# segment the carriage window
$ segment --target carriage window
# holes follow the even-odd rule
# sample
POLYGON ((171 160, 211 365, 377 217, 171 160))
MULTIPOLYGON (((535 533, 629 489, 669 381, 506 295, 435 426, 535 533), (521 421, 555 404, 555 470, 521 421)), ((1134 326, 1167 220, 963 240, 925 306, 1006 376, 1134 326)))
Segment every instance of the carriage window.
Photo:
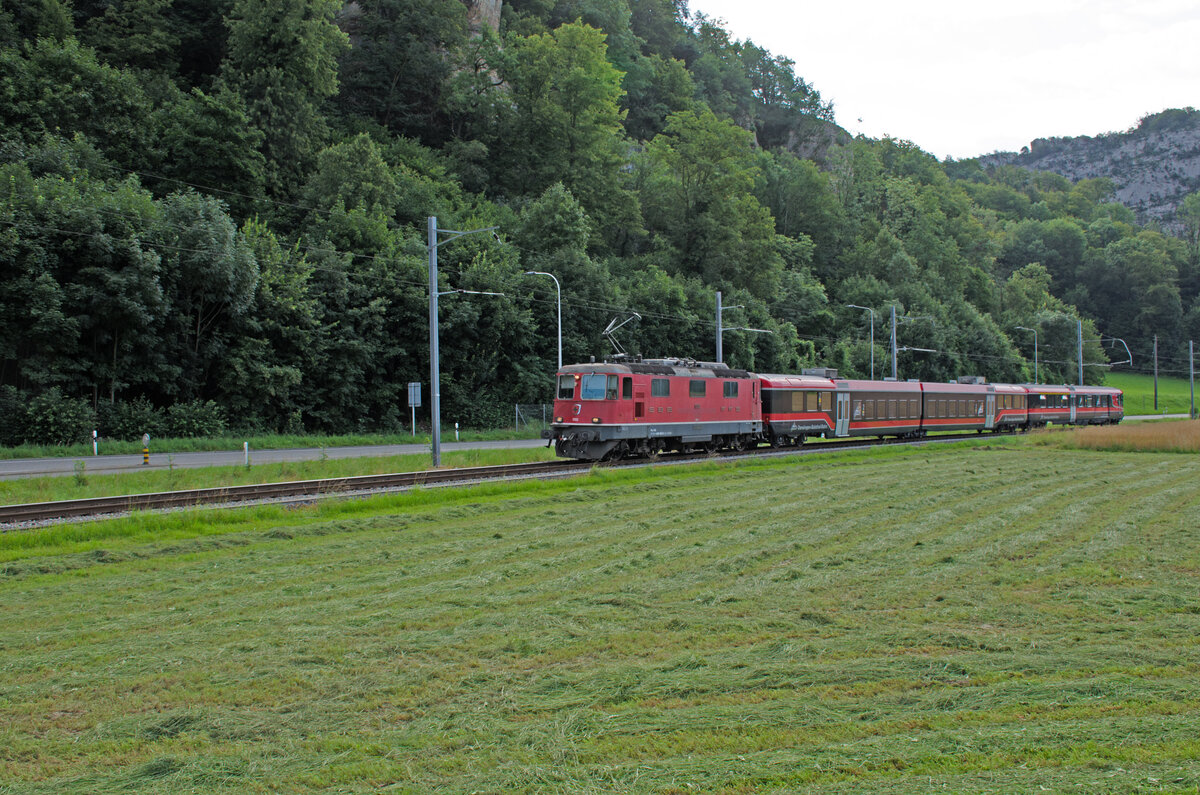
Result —
POLYGON ((558 389, 557 398, 560 400, 570 400, 574 398, 575 378, 571 375, 560 375, 558 379, 558 389))
POLYGON ((914 399, 909 401, 910 408, 910 412, 909 416, 915 418, 919 416, 918 401, 914 399))
POLYGON ((622 384, 622 399, 631 399, 633 396, 633 379, 630 377, 624 377, 622 384))
POLYGON ((888 417, 893 419, 897 417, 896 406, 896 400, 888 400, 888 417))
POLYGON ((863 417, 863 406, 861 400, 854 400, 852 406, 852 420, 861 420, 863 417))
POLYGON ((875 401, 871 400, 866 400, 864 403, 864 417, 869 420, 875 418, 875 401))
POLYGON ((734 381, 725 381, 723 385, 723 396, 726 398, 738 398, 738 382, 734 381))
POLYGON ((819 411, 819 398, 818 393, 810 392, 806 393, 805 402, 806 410, 812 412, 819 411))
POLYGON ((805 393, 798 391, 794 391, 790 393, 791 399, 790 404, 792 412, 803 412, 805 403, 805 393))
POLYGON ((828 411, 832 410, 833 404, 833 396, 831 392, 819 392, 819 410, 824 411, 828 411))
POLYGON ((653 378, 651 384, 651 396, 656 397, 669 397, 670 393, 670 381, 666 378, 653 378))
POLYGON ((689 397, 704 397, 706 393, 706 381, 694 379, 689 381, 689 397))

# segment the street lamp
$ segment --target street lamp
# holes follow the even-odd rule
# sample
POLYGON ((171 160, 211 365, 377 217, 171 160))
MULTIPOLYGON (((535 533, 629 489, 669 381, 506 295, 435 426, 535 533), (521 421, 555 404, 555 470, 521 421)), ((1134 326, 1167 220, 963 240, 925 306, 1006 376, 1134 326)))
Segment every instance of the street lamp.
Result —
POLYGON ((1101 342, 1103 342, 1103 338, 1106 337, 1111 340, 1113 340, 1122 344, 1126 351, 1127 356, 1127 360, 1119 362, 1110 363, 1109 366, 1123 365, 1127 364, 1132 366, 1132 355, 1125 341, 1126 340, 1109 335, 1101 335, 1101 342))
POLYGON ((847 304, 847 308, 855 308, 870 312, 870 358, 871 380, 874 380, 874 312, 872 308, 853 304, 847 304))
POLYGON ((558 279, 549 273, 531 270, 524 272, 524 275, 542 275, 551 278, 554 282, 556 287, 557 303, 558 339, 558 349, 557 368, 556 373, 561 370, 563 365, 562 354, 562 332, 561 309, 561 289, 558 279))
POLYGON ((496 226, 466 231, 437 229, 437 217, 431 216, 427 220, 427 245, 429 268, 429 291, 431 398, 431 411, 432 433, 431 446, 433 467, 440 467, 440 373, 438 329, 438 304, 437 251, 439 245, 465 235, 496 230, 496 226), (451 236, 443 240, 438 240, 439 233, 451 236))
POLYGON ((1035 370, 1035 375, 1034 384, 1039 383, 1038 366, 1038 353, 1037 330, 1033 328, 1019 326, 1015 326, 1016 329, 1031 331, 1034 335, 1035 370))

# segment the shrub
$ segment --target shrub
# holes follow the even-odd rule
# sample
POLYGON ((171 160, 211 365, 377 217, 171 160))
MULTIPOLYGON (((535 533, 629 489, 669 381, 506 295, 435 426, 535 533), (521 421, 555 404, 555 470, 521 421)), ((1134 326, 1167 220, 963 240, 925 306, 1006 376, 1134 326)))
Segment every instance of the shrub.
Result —
POLYGON ((25 441, 34 444, 69 444, 82 442, 91 438, 92 431, 96 426, 96 415, 87 399, 65 397, 58 388, 54 387, 48 391, 31 399, 28 404, 25 441))
POLYGON ((226 431, 227 425, 224 409, 212 401, 203 402, 197 399, 190 402, 175 404, 168 408, 166 414, 166 435, 179 438, 200 437, 219 437, 226 431))
POLYGON ((138 397, 131 401, 124 401, 113 403, 101 403, 99 410, 99 428, 102 435, 108 438, 133 441, 139 440, 144 433, 148 433, 153 437, 162 436, 166 430, 167 422, 164 412, 157 408, 144 397, 138 397))

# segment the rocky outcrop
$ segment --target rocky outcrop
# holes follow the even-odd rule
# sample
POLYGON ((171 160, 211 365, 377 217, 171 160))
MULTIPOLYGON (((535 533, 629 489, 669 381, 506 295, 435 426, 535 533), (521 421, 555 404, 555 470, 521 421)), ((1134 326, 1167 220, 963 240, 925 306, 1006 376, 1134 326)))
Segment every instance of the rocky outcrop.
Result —
POLYGON ((498 32, 499 28, 502 6, 502 0, 465 0, 468 7, 468 22, 472 35, 478 36, 484 30, 485 26, 489 28, 494 32, 498 32))
POLYGON ((1188 108, 1181 110, 1170 110, 1144 118, 1131 130, 1092 137, 1037 139, 1019 153, 999 152, 979 158, 981 164, 1012 164, 1035 170, 1058 173, 1072 180, 1107 177, 1116 185, 1116 200, 1132 209, 1140 222, 1157 221, 1169 228, 1176 228, 1176 209, 1184 197, 1200 189, 1200 111, 1188 108))

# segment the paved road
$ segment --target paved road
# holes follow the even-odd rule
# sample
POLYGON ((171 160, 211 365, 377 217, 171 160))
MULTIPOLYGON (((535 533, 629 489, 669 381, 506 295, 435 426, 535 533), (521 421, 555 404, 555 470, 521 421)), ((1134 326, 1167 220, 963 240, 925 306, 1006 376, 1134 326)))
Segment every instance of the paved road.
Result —
MULTIPOLYGON (((240 450, 168 454, 154 451, 152 446, 149 466, 143 466, 142 455, 107 455, 72 458, 51 458, 0 460, 0 479, 40 476, 74 474, 76 462, 82 461, 88 474, 157 469, 244 465, 244 452, 240 450)), ((331 459, 392 456, 410 454, 430 454, 430 445, 426 444, 389 445, 288 449, 250 451, 251 464, 259 464, 320 459, 324 457, 331 459)), ((536 448, 546 446, 545 440, 505 440, 501 441, 442 442, 442 453, 472 449, 536 448)))

